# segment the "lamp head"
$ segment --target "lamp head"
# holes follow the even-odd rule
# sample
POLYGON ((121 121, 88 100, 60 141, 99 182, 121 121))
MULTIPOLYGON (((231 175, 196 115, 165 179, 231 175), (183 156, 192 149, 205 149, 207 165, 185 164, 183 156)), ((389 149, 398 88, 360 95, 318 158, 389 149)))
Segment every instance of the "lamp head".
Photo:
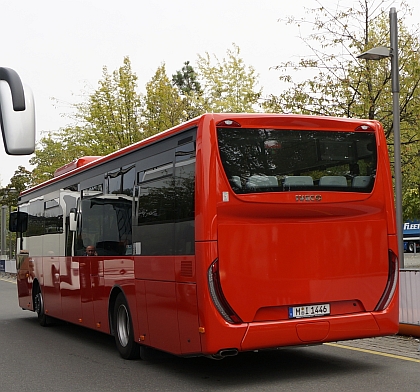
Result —
POLYGON ((385 47, 375 47, 357 56, 357 58, 361 59, 372 60, 379 60, 388 57, 390 57, 390 49, 385 47))

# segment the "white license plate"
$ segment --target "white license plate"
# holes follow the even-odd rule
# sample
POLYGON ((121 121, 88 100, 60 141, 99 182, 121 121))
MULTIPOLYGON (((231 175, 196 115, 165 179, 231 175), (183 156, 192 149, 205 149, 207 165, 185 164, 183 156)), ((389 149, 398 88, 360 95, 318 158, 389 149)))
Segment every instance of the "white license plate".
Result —
POLYGON ((330 304, 320 304, 316 305, 306 305, 294 307, 289 307, 289 318, 302 318, 322 316, 329 315, 330 313, 330 304))

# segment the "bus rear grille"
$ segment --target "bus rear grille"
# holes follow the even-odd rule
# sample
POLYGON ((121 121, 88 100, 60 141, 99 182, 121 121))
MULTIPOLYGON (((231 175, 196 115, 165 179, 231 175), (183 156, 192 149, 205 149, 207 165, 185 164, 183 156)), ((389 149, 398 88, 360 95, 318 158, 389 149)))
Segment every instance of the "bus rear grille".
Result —
POLYGON ((181 261, 181 276, 186 277, 193 277, 193 271, 192 262, 190 261, 181 261))

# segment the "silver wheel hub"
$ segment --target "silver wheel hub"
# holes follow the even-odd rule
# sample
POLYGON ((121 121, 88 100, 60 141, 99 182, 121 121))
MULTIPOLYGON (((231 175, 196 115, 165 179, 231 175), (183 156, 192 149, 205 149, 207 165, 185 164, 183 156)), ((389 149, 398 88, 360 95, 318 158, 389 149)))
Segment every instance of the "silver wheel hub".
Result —
POLYGON ((128 312, 127 308, 123 305, 120 305, 117 312, 116 328, 116 332, 121 346, 126 347, 129 341, 130 328, 128 312))

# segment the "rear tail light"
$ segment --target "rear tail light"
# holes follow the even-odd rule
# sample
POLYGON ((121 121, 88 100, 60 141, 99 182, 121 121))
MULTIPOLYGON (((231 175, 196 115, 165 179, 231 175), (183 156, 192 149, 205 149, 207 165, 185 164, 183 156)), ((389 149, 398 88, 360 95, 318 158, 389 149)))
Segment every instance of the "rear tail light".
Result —
POLYGON ((217 258, 211 265, 208 271, 208 277, 209 289, 211 297, 217 309, 222 316, 227 322, 232 323, 241 323, 242 321, 236 313, 232 309, 228 303, 222 291, 220 280, 219 271, 219 263, 217 258))
POLYGON ((389 267, 388 278, 386 286, 383 294, 374 311, 381 311, 388 307, 395 293, 397 285, 398 279, 398 257, 393 251, 389 250, 389 267))

